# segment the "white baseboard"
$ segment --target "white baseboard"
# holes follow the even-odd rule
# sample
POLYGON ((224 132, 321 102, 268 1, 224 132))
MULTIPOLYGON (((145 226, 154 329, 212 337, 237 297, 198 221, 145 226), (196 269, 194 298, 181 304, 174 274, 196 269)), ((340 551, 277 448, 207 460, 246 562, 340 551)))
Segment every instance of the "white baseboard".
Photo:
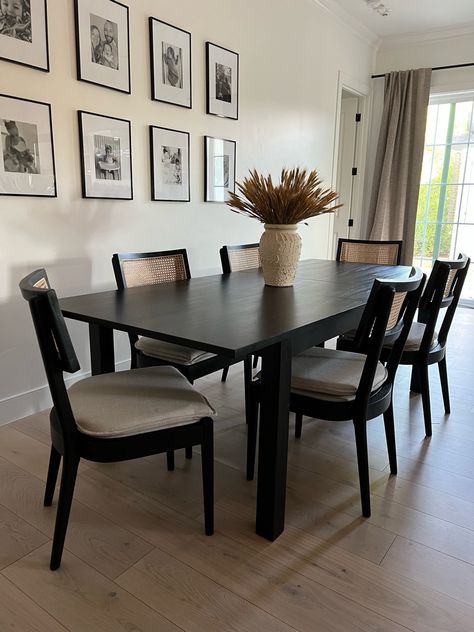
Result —
MULTIPOLYGON (((46 383, 44 386, 21 393, 10 396, 0 401, 0 426, 44 410, 51 407, 52 403, 48 385, 46 383)), ((65 381, 68 386, 81 379, 90 376, 90 372, 83 372, 66 377, 65 381)), ((116 363, 116 370, 121 370, 129 368, 130 360, 124 360, 116 363)))

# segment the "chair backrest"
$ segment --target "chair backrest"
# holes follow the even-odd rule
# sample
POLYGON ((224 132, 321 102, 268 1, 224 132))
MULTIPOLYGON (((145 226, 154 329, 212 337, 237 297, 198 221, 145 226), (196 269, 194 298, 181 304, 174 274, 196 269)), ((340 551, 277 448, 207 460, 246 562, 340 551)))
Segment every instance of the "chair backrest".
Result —
POLYGON ((426 288, 420 301, 418 321, 425 324, 425 329, 419 350, 420 354, 427 354, 431 346, 439 315, 442 309, 447 308, 437 337, 438 343, 443 347, 446 343, 448 334, 460 297, 470 264, 470 258, 464 254, 460 254, 457 260, 450 261, 436 260, 427 283, 426 288))
POLYGON ((386 365, 389 381, 393 384, 401 357, 424 286, 426 277, 419 269, 412 268, 410 275, 393 279, 375 280, 354 338, 353 351, 366 354, 366 359, 356 398, 365 406, 370 395, 377 365, 384 345, 389 341, 393 342, 386 365))
POLYGON ((231 246, 225 245, 220 250, 220 254, 223 273, 227 273, 262 267, 261 263, 258 243, 251 243, 253 244, 237 245, 231 246))
POLYGON ((63 377, 63 372, 74 373, 79 370, 80 366, 61 311, 55 290, 50 287, 49 281, 45 269, 40 269, 31 273, 22 279, 19 285, 23 297, 28 301, 53 401, 63 432, 76 432, 76 427, 63 377))
POLYGON ((112 263, 118 289, 163 283, 189 279, 191 276, 186 249, 180 249, 159 252, 114 254, 112 258, 112 263))
POLYGON ((338 261, 361 263, 385 265, 399 265, 401 260, 401 256, 403 241, 376 241, 339 238, 336 259, 338 261))

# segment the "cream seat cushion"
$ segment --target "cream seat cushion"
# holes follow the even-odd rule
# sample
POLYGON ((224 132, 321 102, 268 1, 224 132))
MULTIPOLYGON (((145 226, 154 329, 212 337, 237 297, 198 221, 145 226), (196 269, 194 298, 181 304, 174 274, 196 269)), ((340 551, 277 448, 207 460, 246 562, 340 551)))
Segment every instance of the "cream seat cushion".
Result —
MULTIPOLYGON (((404 349, 406 351, 417 351, 420 347, 423 336, 425 331, 426 325, 422 323, 414 321, 411 326, 404 349)), ((433 348, 437 343, 437 338, 438 334, 435 330, 431 343, 430 348, 433 348)))
POLYGON ((194 349, 176 344, 145 337, 140 337, 135 344, 135 348, 144 354, 151 357, 170 362, 189 366, 195 363, 215 356, 213 354, 202 350, 194 349))
MULTIPOLYGON (((292 367, 291 388, 293 392, 320 399, 332 401, 349 401, 355 399, 356 392, 358 387, 366 359, 366 355, 325 348, 314 347, 293 358, 292 367)), ((383 364, 379 362, 376 371, 372 388, 372 392, 380 388, 387 378, 387 372, 383 364)))
POLYGON ((68 392, 77 426, 83 433, 101 438, 124 437, 148 432, 168 427, 184 425, 215 414, 215 411, 204 396, 199 393, 175 368, 165 366, 137 369, 98 375, 86 378, 72 385, 68 392))

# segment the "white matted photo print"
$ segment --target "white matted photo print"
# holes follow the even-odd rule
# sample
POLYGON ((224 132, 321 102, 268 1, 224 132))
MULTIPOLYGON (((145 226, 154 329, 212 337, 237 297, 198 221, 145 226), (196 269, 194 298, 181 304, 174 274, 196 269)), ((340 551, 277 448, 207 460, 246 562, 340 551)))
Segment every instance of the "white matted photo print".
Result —
POLYGON ((129 8, 115 0, 75 0, 77 63, 77 69, 78 79, 127 93, 131 93, 130 68, 129 15, 129 8))
POLYGON ((207 91, 207 113, 227 118, 238 119, 239 81, 239 54, 211 43, 207 41, 206 47, 207 91))
POLYGON ((1 139, 0 172, 0 195, 32 196, 45 197, 57 197, 51 113, 51 104, 4 95, 0 95, 0 135, 1 139))
POLYGON ((150 126, 151 169, 152 191, 152 201, 167 201, 190 202, 190 134, 186 132, 154 126, 150 126))
POLYGON ((235 191, 236 148, 236 142, 231 140, 216 138, 205 136, 205 201, 210 202, 226 202, 228 198, 228 191, 235 191))
POLYGON ((88 112, 78 111, 81 157, 82 183, 82 193, 84 198, 99 198, 133 200, 131 145, 131 121, 88 112))
POLYGON ((48 35, 47 24, 47 9, 46 0, 0 0, 0 59, 2 59, 48 72, 49 68, 48 35))
POLYGON ((149 18, 150 38, 151 72, 152 99, 188 108, 192 108, 191 69, 191 33, 151 17, 149 18))

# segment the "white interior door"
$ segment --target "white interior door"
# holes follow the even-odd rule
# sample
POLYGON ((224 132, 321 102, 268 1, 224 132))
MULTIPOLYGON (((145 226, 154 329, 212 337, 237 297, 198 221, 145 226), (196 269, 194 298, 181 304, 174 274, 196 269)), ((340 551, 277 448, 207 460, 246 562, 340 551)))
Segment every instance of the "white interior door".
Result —
POLYGON ((343 90, 341 102, 337 179, 336 188, 340 195, 339 202, 344 205, 335 212, 334 223, 334 242, 337 246, 338 238, 343 237, 347 238, 351 236, 350 220, 353 220, 354 212, 354 180, 353 169, 357 167, 355 162, 357 143, 357 128, 356 115, 359 111, 359 98, 343 90))

